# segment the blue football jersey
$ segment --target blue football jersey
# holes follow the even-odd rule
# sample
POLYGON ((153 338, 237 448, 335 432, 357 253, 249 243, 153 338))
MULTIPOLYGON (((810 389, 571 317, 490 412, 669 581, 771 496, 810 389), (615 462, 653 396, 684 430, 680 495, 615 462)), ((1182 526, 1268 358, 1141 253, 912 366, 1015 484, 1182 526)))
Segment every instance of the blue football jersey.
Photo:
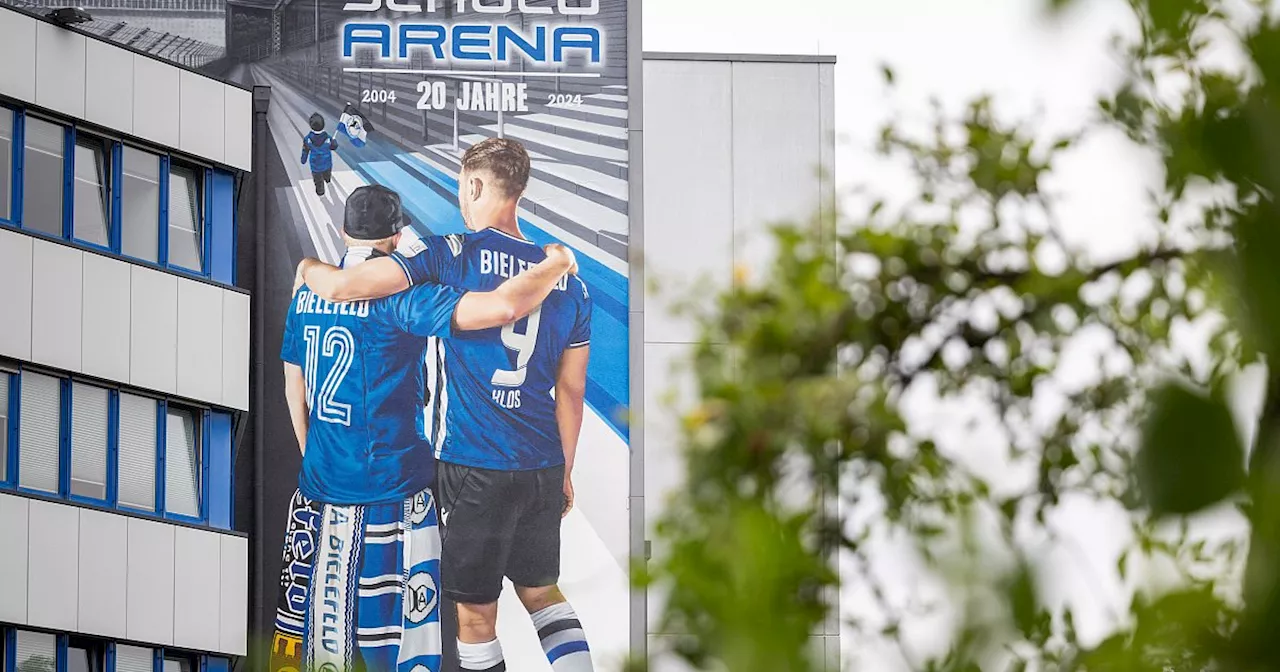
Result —
MULTIPOLYGON (((589 344, 592 303, 585 286, 577 276, 565 276, 540 307, 525 318, 505 327, 452 334, 448 339, 430 338, 426 362, 428 398, 425 423, 439 459, 464 466, 510 471, 547 468, 565 463, 553 398, 562 352, 589 344)), ((425 238, 392 255, 404 270, 414 288, 435 282, 471 291, 489 291, 547 256, 540 246, 491 228, 476 233, 425 238)))
MULTIPOLYGON (((422 284, 385 299, 337 304, 326 301, 304 286, 295 293, 286 319, 281 358, 304 369, 310 416, 299 486, 303 495, 315 501, 341 505, 398 502, 432 485, 436 463, 425 437, 422 410, 426 337, 448 335, 462 291, 433 284, 422 284)), ((347 266, 369 256, 369 248, 351 248, 344 262, 347 266)))

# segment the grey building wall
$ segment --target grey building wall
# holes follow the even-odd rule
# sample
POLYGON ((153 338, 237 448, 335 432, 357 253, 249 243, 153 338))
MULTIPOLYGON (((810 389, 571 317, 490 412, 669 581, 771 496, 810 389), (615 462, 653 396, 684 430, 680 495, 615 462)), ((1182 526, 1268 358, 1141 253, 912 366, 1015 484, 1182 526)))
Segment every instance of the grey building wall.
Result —
MULTIPOLYGON (((804 221, 834 206, 833 187, 817 178, 819 169, 834 169, 834 58, 691 54, 645 54, 643 110, 643 273, 631 281, 645 288, 641 305, 642 348, 633 367, 644 395, 631 401, 641 413, 644 511, 647 539, 667 493, 683 484, 677 445, 676 420, 691 400, 691 382, 680 366, 696 336, 694 324, 671 313, 672 303, 695 296, 704 301, 731 284, 735 269, 757 274, 772 254, 766 227, 779 220, 804 221), (664 401, 670 391, 675 393, 673 405, 664 401)), ((839 669, 839 626, 835 617, 812 633, 813 646, 832 670, 839 669)), ((656 617, 665 598, 655 591, 647 597, 649 651, 662 652, 679 633, 661 632, 656 617)), ((676 669, 668 665, 656 665, 655 670, 676 669)))

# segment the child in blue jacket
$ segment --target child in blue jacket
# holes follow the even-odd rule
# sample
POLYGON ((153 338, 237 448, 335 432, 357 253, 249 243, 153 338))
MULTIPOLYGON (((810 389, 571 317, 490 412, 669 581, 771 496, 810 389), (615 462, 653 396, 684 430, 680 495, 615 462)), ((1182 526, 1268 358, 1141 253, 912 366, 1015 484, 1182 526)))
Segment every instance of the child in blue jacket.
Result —
POLYGON ((318 113, 314 113, 308 121, 312 131, 304 138, 301 157, 301 163, 305 165, 309 163, 317 195, 321 196, 325 195, 325 184, 330 183, 332 176, 332 152, 337 146, 337 140, 324 131, 324 118, 318 113))

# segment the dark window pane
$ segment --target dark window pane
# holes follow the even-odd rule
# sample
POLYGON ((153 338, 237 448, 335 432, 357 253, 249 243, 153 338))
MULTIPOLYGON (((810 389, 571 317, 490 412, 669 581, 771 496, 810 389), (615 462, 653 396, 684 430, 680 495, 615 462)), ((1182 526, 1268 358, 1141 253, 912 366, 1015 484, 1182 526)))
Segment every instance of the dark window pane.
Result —
POLYGON ((122 252, 136 258, 153 262, 158 262, 159 242, 160 167, 160 157, 131 147, 126 146, 123 151, 122 218, 122 252))
POLYGON ((75 168, 73 219, 74 235, 77 239, 105 247, 110 244, 107 202, 107 155, 105 143, 99 140, 88 138, 77 139, 75 150, 75 168))
POLYGON ((60 237, 62 233, 64 170, 64 127, 38 119, 27 117, 25 124, 25 137, 23 187, 23 205, 22 224, 24 228, 60 237))
POLYGON ((6 108, 0 108, 0 219, 11 219, 11 201, 13 145, 13 131, 14 113, 6 108))
POLYGON ((201 194, 196 171, 180 167, 173 167, 170 174, 169 201, 168 260, 170 264, 197 271, 202 270, 201 194))

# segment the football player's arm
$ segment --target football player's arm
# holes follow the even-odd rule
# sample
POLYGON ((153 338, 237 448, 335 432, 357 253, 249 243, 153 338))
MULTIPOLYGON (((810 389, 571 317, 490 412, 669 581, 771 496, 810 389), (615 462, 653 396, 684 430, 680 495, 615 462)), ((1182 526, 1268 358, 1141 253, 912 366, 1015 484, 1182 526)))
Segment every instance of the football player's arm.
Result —
POLYGON ((304 166, 307 163, 310 151, 310 147, 309 146, 306 138, 304 138, 302 147, 301 162, 304 166))
POLYGON ((561 245, 555 244, 546 246, 547 258, 504 282, 496 289, 490 292, 468 292, 460 302, 454 316, 454 327, 460 331, 478 330, 504 325, 527 316, 542 303, 566 273, 572 272, 577 268, 574 256, 570 249, 561 245))
POLYGON ((307 401, 305 378, 301 367, 292 363, 284 362, 285 392, 290 418, 301 454, 305 454, 306 440, 309 417, 309 408, 307 401))
POLYGON ((300 452, 305 453, 306 439, 308 428, 309 411, 304 373, 301 366, 304 361, 305 355, 298 323, 298 309, 299 293, 295 291, 285 321, 281 352, 283 364, 285 394, 291 421, 300 452))
POLYGON ((566 515, 573 506, 573 489, 571 477, 584 415, 584 406, 589 350, 589 345, 567 349, 562 353, 555 389, 555 414, 565 460, 564 491, 565 503, 562 515, 566 515))
POLYGON ((341 269, 313 258, 306 258, 300 264, 298 273, 309 289, 328 301, 338 303, 383 298, 407 289, 410 285, 408 276, 397 261, 391 257, 377 257, 346 269, 341 269))

